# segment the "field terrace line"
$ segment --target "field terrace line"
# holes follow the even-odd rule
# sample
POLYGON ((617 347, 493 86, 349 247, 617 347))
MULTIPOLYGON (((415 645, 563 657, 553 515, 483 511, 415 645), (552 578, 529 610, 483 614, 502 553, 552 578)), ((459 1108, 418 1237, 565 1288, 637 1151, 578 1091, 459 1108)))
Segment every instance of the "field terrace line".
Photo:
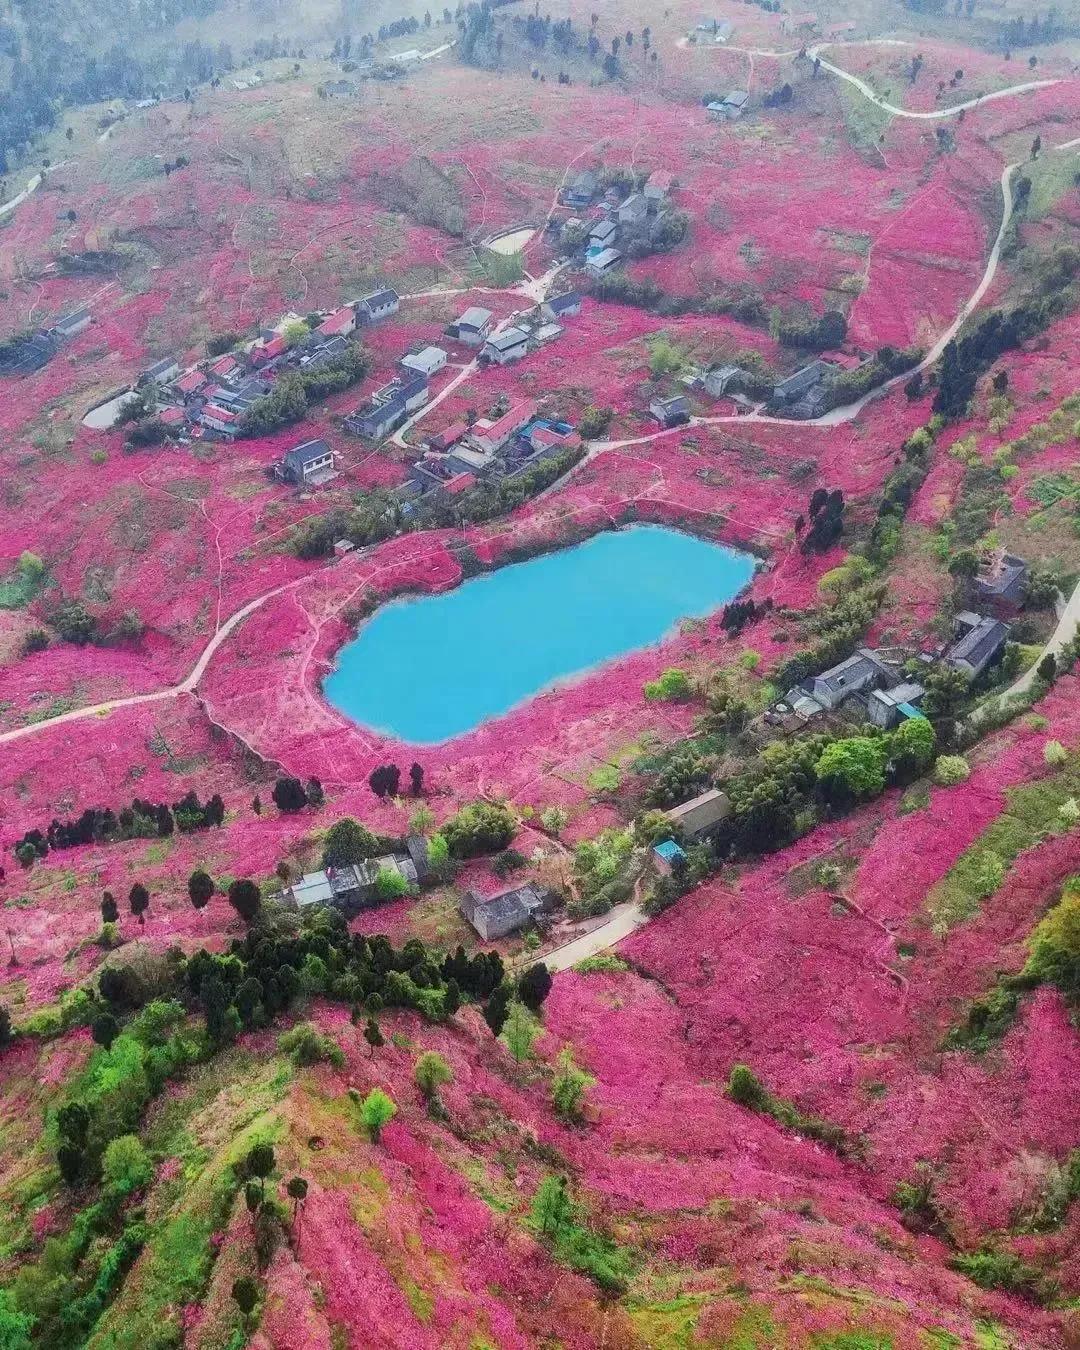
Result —
MULTIPOLYGON (((267 601, 301 586, 319 573, 313 572, 267 591, 243 606, 220 625, 187 677, 178 684, 163 689, 104 702, 71 711, 0 734, 0 746, 64 723, 105 716, 115 710, 194 694, 214 654, 238 625, 267 601)), ((1001 224, 980 282, 955 319, 918 366, 873 389, 856 402, 833 410, 820 418, 799 422, 799 426, 831 427, 854 419, 868 403, 935 363, 992 284, 998 268, 1003 240, 1013 214, 1012 174, 1023 163, 1019 161, 1004 167, 1000 181, 1003 197, 1003 212, 1001 224)), ((537 502, 558 490, 596 456, 607 451, 647 444, 698 425, 708 426, 733 423, 793 425, 791 420, 755 412, 709 418, 692 418, 687 425, 665 429, 644 437, 592 443, 578 464, 532 499, 537 502)), ((956 116, 962 109, 1015 93, 1020 93, 1062 82, 1058 80, 1032 82, 1015 86, 946 110, 923 113, 895 108, 879 99, 864 81, 822 60, 822 65, 849 82, 873 102, 899 116, 919 118, 956 116)), ((508 290, 532 297, 543 295, 566 264, 558 264, 535 282, 518 283, 508 290)), ((477 363, 474 359, 422 412, 399 430, 394 441, 418 421, 475 370, 477 363)), ((1066 152, 1080 147, 1080 136, 1051 148, 1050 153, 1066 152)), ((1069 605, 1080 605, 1080 584, 1069 605)), ((514 314, 500 324, 497 332, 513 322, 514 314)), ((883 38, 881 44, 906 45, 883 38)), ((831 44, 820 44, 809 52, 813 53, 831 44)))

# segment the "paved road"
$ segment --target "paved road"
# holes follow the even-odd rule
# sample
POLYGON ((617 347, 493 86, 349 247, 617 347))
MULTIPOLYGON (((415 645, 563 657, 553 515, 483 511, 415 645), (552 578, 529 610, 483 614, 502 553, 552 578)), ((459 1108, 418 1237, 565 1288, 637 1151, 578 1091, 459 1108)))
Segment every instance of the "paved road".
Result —
POLYGON ((1037 666, 1047 654, 1058 655, 1066 645, 1080 630, 1080 582, 1071 595, 1060 611, 1057 626, 1032 666, 1011 685, 999 698, 1007 698, 1013 695, 1028 692, 1037 677, 1037 666))
POLYGON ((540 958, 551 972, 569 969, 584 959, 612 947, 630 935, 638 928, 648 922, 648 918, 635 902, 629 902, 613 911, 607 921, 590 932, 555 949, 540 958))

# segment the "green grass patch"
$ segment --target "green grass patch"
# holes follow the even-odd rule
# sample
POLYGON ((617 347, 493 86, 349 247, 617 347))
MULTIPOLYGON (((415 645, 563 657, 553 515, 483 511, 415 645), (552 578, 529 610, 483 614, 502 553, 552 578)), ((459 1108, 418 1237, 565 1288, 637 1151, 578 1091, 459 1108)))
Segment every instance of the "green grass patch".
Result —
POLYGON ((573 970, 579 974, 600 973, 621 973, 630 970, 628 963, 621 958, 610 953, 604 952, 587 957, 574 965, 573 970))
POLYGON ((1007 807, 980 835, 960 857, 943 879, 930 890, 926 903, 935 931, 941 934, 978 913, 983 901, 993 894, 1000 882, 990 885, 1000 868, 1006 869, 1020 853, 1031 847, 1052 831, 1057 823, 1059 808, 1067 799, 1080 795, 1080 757, 1074 754, 1060 771, 1034 782, 1006 790, 1007 807))

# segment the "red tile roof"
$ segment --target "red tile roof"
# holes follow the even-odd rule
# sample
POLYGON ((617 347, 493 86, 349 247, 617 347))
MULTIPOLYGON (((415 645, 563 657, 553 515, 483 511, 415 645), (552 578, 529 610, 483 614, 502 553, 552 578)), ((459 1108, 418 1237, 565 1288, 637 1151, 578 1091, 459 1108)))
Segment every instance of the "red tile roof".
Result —
POLYGON ((468 425, 463 421, 459 421, 448 426, 432 438, 432 444, 447 448, 457 443, 468 431, 468 425))
POLYGON ((512 408, 489 427, 475 429, 475 434, 487 441, 494 442, 507 438, 532 418, 537 410, 537 405, 531 400, 512 408))
POLYGON ((287 339, 280 334, 265 343, 257 343, 252 350, 252 357, 258 361, 268 360, 283 353, 287 348, 287 339))
POLYGON ((205 419, 211 419, 215 421, 230 424, 238 420, 238 414, 213 404, 209 404, 203 409, 202 416, 205 419))
POLYGON ((196 369, 187 372, 175 380, 174 385, 180 392, 191 393, 201 389, 208 381, 201 371, 196 369))
POLYGON ((351 331, 355 324, 355 314, 351 306, 344 306, 327 317, 318 327, 318 331, 325 335, 343 334, 351 331))
POLYGON ((581 444, 581 438, 575 430, 565 434, 560 433, 551 428, 538 427, 529 433, 529 439, 534 443, 548 446, 571 447, 581 444))
POLYGON ((444 485, 445 491, 451 495, 457 495, 474 485, 476 481, 475 475, 469 472, 463 472, 446 481, 444 485))
POLYGON ((221 378, 230 374, 238 368, 238 362, 229 354, 224 354, 210 366, 210 370, 216 377, 221 378))
POLYGON ((658 170, 649 175, 646 186, 651 186, 666 191, 670 190, 673 180, 673 176, 670 172, 658 170))
POLYGON ((158 414, 158 420, 166 425, 175 425, 180 424, 186 421, 186 414, 179 408, 171 407, 163 410, 158 414))

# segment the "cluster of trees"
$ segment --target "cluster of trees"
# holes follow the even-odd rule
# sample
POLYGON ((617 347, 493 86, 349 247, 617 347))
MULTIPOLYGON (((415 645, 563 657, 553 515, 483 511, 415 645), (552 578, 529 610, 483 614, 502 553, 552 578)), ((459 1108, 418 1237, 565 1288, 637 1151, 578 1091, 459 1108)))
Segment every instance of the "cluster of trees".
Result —
POLYGON ((308 519, 295 530, 292 542, 293 551, 301 558, 310 559, 330 555, 336 541, 344 538, 361 547, 392 537, 402 530, 416 531, 483 522, 500 517, 521 506, 556 481, 579 461, 584 453, 583 447, 568 448, 511 478, 481 483, 452 498, 433 493, 407 517, 402 515, 400 505, 382 493, 361 494, 351 509, 339 509, 308 519))
POLYGON ((833 378, 828 391, 827 408, 839 407, 856 401, 878 386, 918 365, 923 355, 923 349, 915 346, 900 349, 887 346, 879 348, 872 359, 849 371, 842 371, 833 378))
POLYGON ((794 95, 793 87, 790 83, 785 82, 768 93, 763 99, 763 106, 770 108, 782 107, 788 105, 793 101, 794 95))
POLYGON ((63 849, 94 843, 110 843, 136 838, 169 837, 176 830, 185 833, 222 825, 225 813, 225 805, 220 795, 215 793, 203 804, 193 790, 171 805, 137 798, 117 812, 110 808, 88 808, 77 817, 62 821, 54 818, 45 830, 36 829, 28 830, 15 846, 16 857, 27 866, 53 849, 63 849))
MULTIPOLYGON (((376 767, 369 776, 369 785, 376 796, 382 798, 399 796, 401 771, 394 763, 376 767)), ((419 763, 414 761, 409 770, 410 788, 413 797, 422 796, 424 785, 424 769, 419 763)))
POLYGON ((830 603, 807 617, 803 624, 807 634, 812 640, 809 645, 782 664, 775 673, 775 682, 782 690, 787 690, 809 676, 819 673, 851 654, 880 608, 885 592, 885 584, 871 575, 836 596, 830 603))
POLYGON ((1010 308, 993 310, 979 321, 970 333, 952 341, 945 347, 938 372, 933 411, 950 421, 964 416, 980 375, 1006 351, 1017 347, 1070 309, 1077 300, 1075 281, 1080 267, 1080 249, 1072 245, 1061 245, 1040 264, 1030 293, 1010 308))
POLYGON ((773 601, 771 597, 767 597, 759 603, 748 597, 743 600, 736 600, 725 605, 721 618, 721 626, 730 637, 738 636, 744 628, 757 622, 773 610, 773 601))
POLYGON ((312 369, 289 371, 278 378, 270 393, 259 399, 242 416, 240 426, 244 436, 260 436, 302 419, 306 415, 309 405, 349 387, 363 379, 370 369, 370 360, 362 345, 350 343, 347 350, 337 360, 312 369))
POLYGON ((370 176, 368 188, 387 209, 408 215, 418 224, 440 229, 455 238, 463 237, 467 223, 467 210, 459 187, 455 180, 426 155, 414 154, 395 172, 383 172, 370 176))
POLYGON ((844 497, 841 489, 829 490, 817 487, 811 495, 808 506, 810 525, 802 539, 801 549, 804 554, 826 552, 841 538, 844 521, 844 497))
POLYGON ((930 767, 936 755, 937 737, 929 720, 915 717, 889 733, 868 728, 864 734, 844 737, 823 734, 769 744, 746 768, 723 784, 733 808, 714 844, 716 858, 736 857, 776 851, 813 829, 822 814, 837 814, 878 795, 888 786, 911 782, 930 767))
POLYGON ((1060 14, 1052 5, 1041 20, 1036 13, 1026 20, 1023 16, 1018 16, 1003 25, 999 41, 1006 53, 1012 49, 1051 43, 1066 35, 1066 28, 1061 22, 1060 14))
MULTIPOLYGON (((319 807, 323 804, 325 797, 320 780, 314 777, 310 778, 306 785, 296 778, 287 776, 276 779, 272 792, 272 800, 282 813, 295 813, 308 806, 319 807)), ((256 796, 255 803, 260 800, 256 796)), ((255 814, 259 814, 260 807, 255 814)))
POLYGON ((827 310, 818 318, 803 319, 783 316, 777 311, 770 319, 770 327, 773 337, 781 344, 811 351, 823 351, 835 349, 843 344, 847 331, 847 320, 841 311, 827 310))
POLYGON ((508 846, 516 832, 516 823, 510 811, 504 804, 478 801, 462 808, 441 827, 440 833, 454 858, 463 859, 496 853, 508 846))
MULTIPOLYGON (((622 270, 616 270, 592 281, 591 292, 596 298, 613 303, 625 304, 667 317, 676 317, 686 314, 727 315, 749 325, 763 325, 768 316, 762 295, 749 284, 740 283, 700 296, 673 296, 651 279, 635 280, 622 270)), ((772 386, 763 386, 763 392, 772 386)))

